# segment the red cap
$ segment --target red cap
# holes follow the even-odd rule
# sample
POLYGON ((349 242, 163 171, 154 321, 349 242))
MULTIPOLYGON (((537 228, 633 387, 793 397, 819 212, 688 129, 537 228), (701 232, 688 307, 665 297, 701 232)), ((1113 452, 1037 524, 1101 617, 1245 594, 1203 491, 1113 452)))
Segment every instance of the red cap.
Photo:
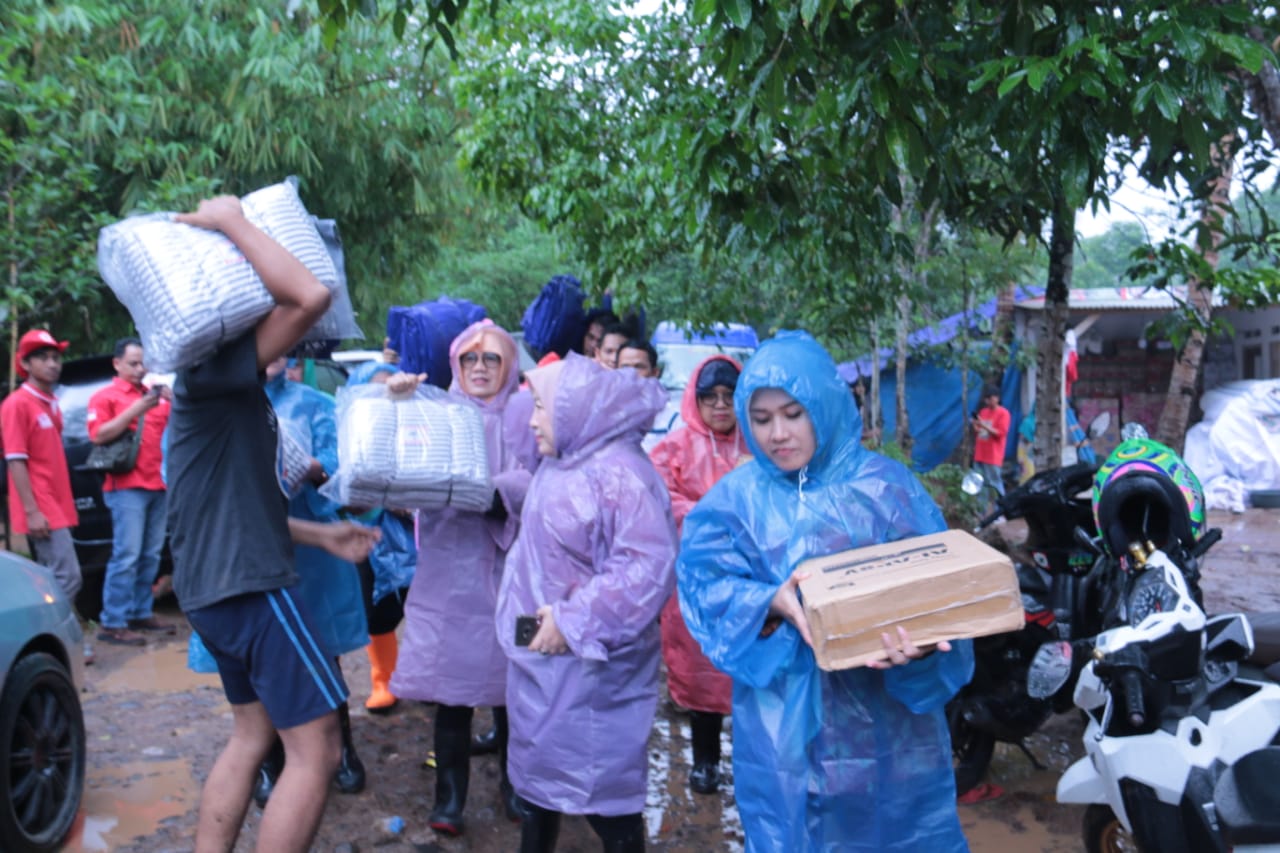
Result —
POLYGON ((21 361, 40 349, 53 348, 61 352, 65 351, 70 342, 65 341, 58 341, 46 330, 39 329, 26 332, 20 339, 15 356, 15 368, 18 376, 25 379, 29 376, 21 361))

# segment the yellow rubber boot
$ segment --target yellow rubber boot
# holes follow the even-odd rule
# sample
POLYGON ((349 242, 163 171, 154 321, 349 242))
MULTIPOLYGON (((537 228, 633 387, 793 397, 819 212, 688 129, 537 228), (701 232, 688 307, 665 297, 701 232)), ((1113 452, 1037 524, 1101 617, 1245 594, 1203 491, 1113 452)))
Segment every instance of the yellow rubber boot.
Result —
POLYGON ((382 634, 372 635, 367 650, 371 665, 371 693, 364 706, 372 713, 386 713, 397 703, 397 698, 390 692, 389 683, 397 662, 398 642, 394 631, 382 634))

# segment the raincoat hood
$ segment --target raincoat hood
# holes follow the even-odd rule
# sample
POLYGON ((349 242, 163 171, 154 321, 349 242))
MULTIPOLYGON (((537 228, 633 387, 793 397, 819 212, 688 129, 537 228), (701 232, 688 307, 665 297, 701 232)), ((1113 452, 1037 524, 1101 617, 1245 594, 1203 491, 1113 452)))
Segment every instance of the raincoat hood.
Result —
POLYGON ((370 383, 377 374, 382 373, 393 375, 398 371, 398 366, 382 362, 370 361, 358 365, 351 371, 345 384, 349 386, 356 386, 370 383))
POLYGON ((486 318, 469 326, 451 342, 449 353, 450 365, 453 377, 449 390, 469 400, 484 409, 500 410, 505 407, 507 399, 517 390, 519 384, 518 355, 515 341, 507 331, 486 318), (486 399, 473 396, 464 390, 461 383, 462 374, 460 361, 462 354, 475 348, 483 336, 488 336, 498 344, 503 358, 503 377, 496 394, 486 399))
POLYGON ((610 370, 581 355, 570 353, 564 360, 552 393, 552 422, 557 456, 569 460, 586 456, 607 443, 623 437, 632 437, 639 443, 666 402, 667 394, 658 380, 641 377, 633 370, 610 370))
POLYGON ((782 331, 762 345, 750 359, 738 381, 734 397, 736 414, 749 450, 764 470, 776 477, 796 477, 779 469, 761 449, 750 428, 749 407, 752 396, 757 390, 775 387, 786 392, 806 409, 813 424, 816 442, 814 455, 805 469, 807 477, 820 477, 837 459, 843 463, 855 463, 865 451, 860 444, 862 425, 861 417, 846 383, 839 376, 834 360, 812 336, 802 331, 782 331))
MULTIPOLYGON (((697 385, 704 369, 713 362, 722 361, 732 365, 739 373, 739 382, 743 367, 738 361, 727 355, 717 354, 708 357, 698 364, 684 390, 681 403, 681 416, 685 424, 698 434, 708 436, 712 431, 702 418, 697 401, 697 385)), ((740 435, 746 431, 741 426, 746 423, 738 414, 738 426, 735 433, 740 435)), ((736 396, 735 398, 735 414, 736 412, 736 396)))

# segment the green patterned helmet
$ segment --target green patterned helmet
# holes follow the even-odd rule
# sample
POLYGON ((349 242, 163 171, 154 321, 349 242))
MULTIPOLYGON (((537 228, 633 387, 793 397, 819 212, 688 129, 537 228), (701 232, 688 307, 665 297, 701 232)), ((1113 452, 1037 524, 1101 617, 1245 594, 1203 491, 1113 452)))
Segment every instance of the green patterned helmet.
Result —
POLYGON ((1105 549, 1114 557, 1125 555, 1130 543, 1152 541, 1158 549, 1171 553, 1190 549, 1202 534, 1206 523, 1206 510, 1203 490, 1197 477, 1174 450, 1149 438, 1134 438, 1122 442, 1108 457, 1095 475, 1092 502, 1094 518, 1105 549))

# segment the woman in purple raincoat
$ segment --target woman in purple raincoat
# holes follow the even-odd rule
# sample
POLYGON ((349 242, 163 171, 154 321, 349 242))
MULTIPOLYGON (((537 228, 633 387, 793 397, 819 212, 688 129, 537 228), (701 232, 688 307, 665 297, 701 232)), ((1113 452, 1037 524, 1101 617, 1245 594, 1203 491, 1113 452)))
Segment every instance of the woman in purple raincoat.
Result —
MULTIPOLYGON (((451 343, 450 354, 454 379, 450 391, 479 406, 484 416, 489 466, 495 488, 494 504, 487 513, 451 509, 419 512, 418 564, 405 604, 402 646, 390 687, 396 696, 438 703, 434 733, 436 768, 436 798, 428 823, 434 830, 451 835, 461 834, 469 778, 472 715, 476 706, 493 706, 504 799, 514 818, 514 800, 506 774, 506 659, 493 632, 494 609, 507 551, 515 540, 529 475, 513 455, 504 427, 503 409, 518 385, 517 345, 506 331, 486 320, 468 327, 451 343)), ((388 384, 403 392, 396 376, 388 384)))
POLYGON ((509 774, 524 809, 521 851, 554 850, 561 812, 584 815, 610 851, 644 850, 643 808, 646 792, 646 744, 657 707, 660 641, 657 617, 673 588, 676 541, 667 488, 639 444, 667 397, 659 382, 629 371, 609 370, 573 353, 564 360, 527 374, 536 402, 531 422, 542 459, 528 491, 519 538, 512 550, 498 601, 495 628, 509 659, 507 701, 510 712, 509 774), (534 615, 539 623, 527 648, 516 644, 517 619, 534 615))

